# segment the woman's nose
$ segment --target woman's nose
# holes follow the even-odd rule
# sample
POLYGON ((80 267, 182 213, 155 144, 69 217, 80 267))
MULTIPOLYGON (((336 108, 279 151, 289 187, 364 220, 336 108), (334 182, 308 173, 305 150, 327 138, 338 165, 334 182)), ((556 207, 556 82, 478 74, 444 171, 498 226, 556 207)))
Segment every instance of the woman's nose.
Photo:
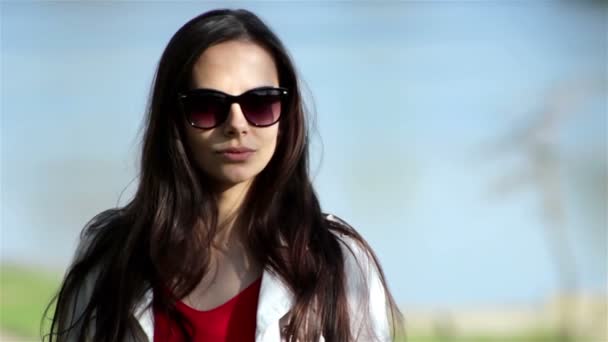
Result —
POLYGON ((227 119, 224 123, 224 133, 227 135, 233 135, 246 134, 249 129, 249 124, 244 115, 239 104, 233 103, 230 108, 227 119))

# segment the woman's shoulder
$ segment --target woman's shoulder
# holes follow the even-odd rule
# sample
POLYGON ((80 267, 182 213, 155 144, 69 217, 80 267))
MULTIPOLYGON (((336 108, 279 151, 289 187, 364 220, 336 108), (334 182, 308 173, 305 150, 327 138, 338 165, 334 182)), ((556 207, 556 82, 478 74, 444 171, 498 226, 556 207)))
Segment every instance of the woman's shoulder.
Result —
POLYGON ((346 289, 350 310, 354 324, 353 336, 359 336, 358 340, 373 341, 371 340, 390 341, 390 332, 388 320, 388 301, 382 269, 374 252, 370 246, 360 234, 352 226, 342 219, 332 214, 327 214, 326 219, 330 225, 330 229, 336 236, 340 242, 344 258, 344 267, 346 278, 346 289))
MULTIPOLYGON (((85 323, 90 317, 90 303, 105 264, 107 264, 107 246, 115 240, 111 231, 118 221, 120 216, 120 211, 116 209, 111 209, 99 213, 88 222, 81 231, 74 256, 65 274, 57 300, 55 313, 56 317, 57 331, 67 331, 62 340, 80 340, 76 337, 82 331, 95 328, 85 323)), ((88 330, 87 334, 93 333, 93 330, 88 330)))
POLYGON ((94 216, 84 227, 81 231, 74 256, 74 262, 81 260, 88 256, 94 257, 96 259, 100 259, 102 253, 93 253, 94 249, 101 250, 108 250, 108 245, 115 243, 120 240, 114 232, 120 224, 123 214, 121 209, 108 209, 94 216), (97 254, 97 257, 93 256, 92 254, 97 254), (102 244, 104 248, 100 248, 102 244))
POLYGON ((325 217, 329 225, 331 232, 338 238, 344 253, 345 263, 347 267, 347 270, 357 269, 363 273, 368 274, 378 267, 377 259, 374 252, 371 247, 363 237, 356 229, 343 219, 333 214, 325 214, 325 217))
POLYGON ((325 218, 329 226, 330 230, 338 239, 342 244, 351 249, 354 254, 366 254, 372 252, 371 248, 361 234, 356 229, 343 219, 333 214, 325 213, 325 218))

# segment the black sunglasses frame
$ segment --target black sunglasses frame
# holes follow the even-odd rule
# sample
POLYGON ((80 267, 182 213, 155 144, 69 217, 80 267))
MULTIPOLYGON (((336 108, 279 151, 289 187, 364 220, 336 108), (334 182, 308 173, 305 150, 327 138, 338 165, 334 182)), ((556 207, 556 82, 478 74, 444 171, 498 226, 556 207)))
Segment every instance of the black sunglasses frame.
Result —
POLYGON ((200 129, 211 129, 219 126, 225 122, 229 115, 230 108, 233 103, 241 105, 240 101, 252 93, 263 91, 275 91, 281 102, 281 110, 276 120, 272 123, 261 125, 254 122, 249 118, 245 110, 241 109, 242 113, 250 125, 257 127, 268 127, 274 125, 281 119, 289 92, 287 88, 281 87, 257 87, 249 90, 237 96, 231 95, 214 89, 202 88, 194 89, 178 93, 178 97, 181 110, 186 119, 191 126, 200 129), (224 107, 221 118, 214 126, 208 127, 201 127, 196 125, 192 120, 189 113, 188 113, 184 102, 187 98, 199 96, 200 95, 213 95, 222 99, 224 107))

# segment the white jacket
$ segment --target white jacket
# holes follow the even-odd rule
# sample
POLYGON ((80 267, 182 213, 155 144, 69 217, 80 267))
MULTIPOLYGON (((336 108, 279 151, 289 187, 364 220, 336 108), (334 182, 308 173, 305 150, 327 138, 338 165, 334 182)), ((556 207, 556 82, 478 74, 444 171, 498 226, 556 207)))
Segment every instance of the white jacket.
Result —
MULTIPOLYGON (((351 331, 357 342, 378 341, 385 342, 391 340, 388 319, 385 292, 376 269, 369 254, 355 241, 345 236, 339 236, 345 259, 345 272, 347 280, 347 297, 350 316, 351 331), (364 305, 367 301, 369 305, 364 305)), ((263 271, 256 318, 257 322, 255 337, 255 342, 282 342, 281 329, 285 320, 280 320, 288 313, 294 302, 294 297, 287 285, 283 281, 268 270, 263 271)), ((153 298, 153 291, 149 290, 135 308, 134 315, 150 342, 154 342, 154 325, 152 304, 153 298)), ((329 214, 328 219, 337 220, 329 214)), ((85 304, 80 300, 79 306, 85 304)))

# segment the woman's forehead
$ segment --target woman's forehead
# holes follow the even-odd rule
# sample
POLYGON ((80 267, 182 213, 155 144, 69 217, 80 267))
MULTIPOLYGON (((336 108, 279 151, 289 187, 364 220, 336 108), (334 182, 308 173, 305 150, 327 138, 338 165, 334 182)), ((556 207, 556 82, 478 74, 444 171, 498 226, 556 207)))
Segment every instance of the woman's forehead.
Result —
POLYGON ((203 52, 193 66, 192 82, 193 88, 207 88, 216 89, 232 95, 240 94, 247 90, 262 86, 278 86, 278 72, 272 55, 263 47, 253 42, 240 40, 235 40, 221 43, 211 46, 203 52))

